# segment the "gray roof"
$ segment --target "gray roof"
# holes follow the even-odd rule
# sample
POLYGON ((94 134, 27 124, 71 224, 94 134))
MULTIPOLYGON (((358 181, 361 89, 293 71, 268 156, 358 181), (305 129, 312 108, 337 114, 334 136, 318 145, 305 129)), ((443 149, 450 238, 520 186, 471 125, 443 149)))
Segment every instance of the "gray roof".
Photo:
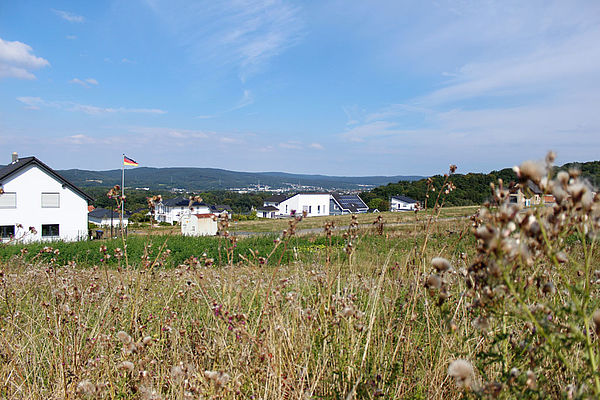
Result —
POLYGON ((272 206, 264 206, 256 208, 258 209, 256 210, 260 211, 278 211, 280 210, 276 207, 272 206))
POLYGON ((396 196, 392 196, 392 198, 403 202, 411 204, 414 203, 418 203, 418 201, 406 196, 398 195, 396 196))
POLYGON ((290 196, 283 194, 276 194, 278 195, 274 195, 264 200, 264 202, 270 202, 279 203, 284 201, 291 197, 292 196, 290 196))
POLYGON ((210 205, 209 208, 211 212, 224 212, 222 211, 232 212, 232 210, 230 206, 226 205, 210 205))
POLYGON ((8 178, 27 166, 34 165, 41 169, 71 189, 89 202, 93 202, 93 198, 91 197, 48 166, 35 157, 23 157, 25 158, 20 158, 15 162, 2 167, 0 167, 0 184, 4 182, 8 178))
MULTIPOLYGON (((112 218, 116 220, 120 219, 120 212, 103 208, 97 208, 88 213, 89 217, 98 218, 98 219, 111 218, 111 211, 112 213, 112 218)), ((131 214, 129 212, 125 211, 124 216, 124 218, 128 218, 131 214)))
MULTIPOLYGON (((176 198, 167 199, 162 201, 162 202, 164 206, 173 207, 188 207, 189 205, 189 198, 179 197, 174 197, 176 198)), ((195 202, 191 205, 194 206, 206 206, 206 204, 204 203, 195 202)))

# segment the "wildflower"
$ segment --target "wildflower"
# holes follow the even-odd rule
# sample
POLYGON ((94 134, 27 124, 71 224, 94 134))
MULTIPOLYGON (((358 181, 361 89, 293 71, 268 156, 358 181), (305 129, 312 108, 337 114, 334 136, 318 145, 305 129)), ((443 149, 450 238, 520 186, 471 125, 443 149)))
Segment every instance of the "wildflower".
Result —
POLYGON ((86 397, 93 397, 96 393, 96 385, 95 385, 88 380, 87 379, 80 382, 79 383, 76 390, 79 395, 86 397))
POLYGON ((440 289, 442 285, 442 281, 440 277, 437 275, 433 274, 428 277, 425 285, 427 288, 440 289))
POLYGON ((182 366, 178 365, 172 367, 171 372, 171 378, 176 381, 179 382, 184 378, 185 374, 185 372, 182 366))
POLYGON ((222 386, 226 385, 229 381, 230 380, 230 376, 228 374, 221 371, 210 371, 208 370, 204 372, 205 377, 210 380, 214 382, 216 386, 222 386))
POLYGON ((597 334, 600 334, 600 310, 597 310, 593 313, 592 318, 594 324, 595 330, 597 334))
POLYGON ((119 364, 118 369, 120 369, 128 372, 132 372, 134 368, 134 364, 132 362, 128 361, 124 361, 119 364))
POLYGON ((124 331, 120 331, 116 334, 119 339, 123 344, 127 344, 131 342, 132 340, 131 336, 125 332, 124 331))
POLYGON ((542 288, 542 292, 545 294, 550 295, 554 295, 556 292, 556 288, 553 282, 546 282, 542 288))
POLYGON ((546 166, 542 163, 535 161, 528 160, 524 162, 518 167, 514 167, 513 169, 522 182, 527 182, 525 181, 530 180, 536 183, 540 182, 543 176, 547 174, 546 166))
POLYGON ((442 272, 442 273, 451 269, 451 265, 449 261, 447 259, 440 257, 435 257, 437 258, 433 258, 431 262, 434 267, 438 272, 442 272))
POLYGON ((528 388, 532 390, 536 390, 537 388, 536 376, 534 372, 530 370, 529 369, 526 373, 527 381, 526 379, 526 384, 528 388))
POLYGON ((343 309, 342 314, 343 316, 347 318, 352 316, 354 313, 354 311, 352 307, 347 306, 343 309))
POLYGON ((482 331, 486 331, 490 329, 490 324, 488 318, 484 316, 479 316, 472 321, 472 326, 477 329, 482 331))
POLYGON ((448 370, 448 375, 455 379, 455 383, 458 388, 465 388, 469 389, 471 387, 474 371, 472 364, 468 361, 463 359, 458 359, 450 363, 448 370))

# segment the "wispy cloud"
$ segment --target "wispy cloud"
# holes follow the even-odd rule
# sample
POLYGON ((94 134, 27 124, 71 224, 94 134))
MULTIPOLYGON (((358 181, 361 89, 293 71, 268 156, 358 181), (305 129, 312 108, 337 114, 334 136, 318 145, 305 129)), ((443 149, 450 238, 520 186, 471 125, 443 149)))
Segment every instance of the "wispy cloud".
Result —
POLYGON ((254 99, 252 94, 250 90, 244 90, 243 93, 242 97, 234 107, 227 111, 232 111, 240 109, 250 105, 254 103, 254 99))
POLYGON ((66 11, 53 9, 52 11, 62 19, 72 23, 81 23, 85 22, 85 18, 82 16, 69 12, 66 11))
POLYGON ((282 0, 233 0, 208 4, 192 2, 157 0, 146 0, 148 5, 171 31, 178 40, 179 45, 187 49, 195 62, 202 63, 209 62, 220 68, 226 65, 235 67, 241 80, 245 81, 248 77, 262 70, 270 60, 298 42, 302 36, 303 24, 299 7, 282 0))
POLYGON ((47 101, 39 97, 17 97, 17 100, 25 105, 27 109, 31 109, 36 110, 42 107, 46 107, 59 109, 67 111, 78 112, 82 112, 89 115, 96 115, 118 113, 131 113, 154 114, 164 114, 167 112, 160 109, 138 108, 130 108, 120 107, 116 108, 110 107, 100 107, 72 102, 58 101, 47 101))
POLYGON ((324 150, 324 146, 319 143, 314 142, 309 145, 310 148, 318 150, 324 150))
POLYGON ((80 85, 86 88, 89 88, 91 84, 92 85, 97 85, 99 84, 97 80, 93 78, 89 78, 82 80, 78 78, 75 78, 68 82, 80 85))
POLYGON ((279 143, 279 147, 284 149, 299 150, 303 149, 303 145, 300 142, 296 141, 285 141, 287 142, 283 142, 279 143))
POLYGON ((0 78, 6 77, 10 77, 22 79, 35 79, 35 75, 30 71, 51 65, 46 59, 35 56, 32 52, 32 48, 26 44, 18 41, 5 41, 0 38, 0 78))

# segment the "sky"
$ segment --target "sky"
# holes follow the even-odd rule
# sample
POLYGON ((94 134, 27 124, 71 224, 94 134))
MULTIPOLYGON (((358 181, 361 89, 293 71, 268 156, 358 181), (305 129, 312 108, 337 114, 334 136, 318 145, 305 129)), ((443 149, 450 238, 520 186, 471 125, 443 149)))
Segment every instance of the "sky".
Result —
POLYGON ((41 1, 0 1, 0 164, 9 162, 13 150, 21 156, 34 155, 55 169, 120 169, 123 152, 146 167, 210 167, 241 171, 276 171, 353 176, 378 175, 428 175, 447 172, 449 164, 458 164, 458 172, 484 172, 509 167, 528 159, 543 159, 548 150, 557 151, 557 163, 600 160, 600 1, 437 0, 433 1, 263 0, 203 1, 163 0, 41 1))

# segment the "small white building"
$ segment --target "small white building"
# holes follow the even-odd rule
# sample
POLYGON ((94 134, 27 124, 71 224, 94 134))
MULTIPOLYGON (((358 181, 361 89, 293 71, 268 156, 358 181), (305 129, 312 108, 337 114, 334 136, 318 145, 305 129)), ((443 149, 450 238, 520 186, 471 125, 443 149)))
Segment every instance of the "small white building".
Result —
MULTIPOLYGON (((120 221, 121 219, 120 212, 102 208, 97 208, 89 212, 88 216, 89 222, 99 226, 108 227, 112 226, 115 227, 120 226, 120 221)), ((123 216, 123 226, 127 227, 128 223, 129 213, 125 212, 123 216)))
POLYGON ((419 202, 411 198, 404 196, 392 196, 390 199, 390 211, 413 211, 418 208, 419 202))
POLYGON ((184 215, 181 219, 181 232, 183 236, 212 236, 216 235, 218 230, 217 218, 214 214, 208 213, 206 214, 196 214, 184 215))
POLYGON ((291 196, 280 195, 276 195, 266 199, 262 207, 257 209, 257 216, 265 218, 274 218, 290 216, 295 214, 300 216, 304 213, 308 217, 329 215, 330 205, 330 193, 299 193, 291 196))
POLYGON ((193 214, 207 214, 211 212, 209 206, 203 203, 193 202, 190 206, 190 200, 183 197, 177 197, 170 199, 164 200, 156 205, 155 212, 155 220, 159 222, 166 222, 172 224, 181 222, 182 217, 193 214))
POLYGON ((13 153, 12 162, 0 168, 0 241, 5 242, 13 241, 28 242, 46 240, 56 240, 73 241, 88 238, 88 205, 93 199, 41 161, 34 157, 18 158, 17 154, 13 153))

